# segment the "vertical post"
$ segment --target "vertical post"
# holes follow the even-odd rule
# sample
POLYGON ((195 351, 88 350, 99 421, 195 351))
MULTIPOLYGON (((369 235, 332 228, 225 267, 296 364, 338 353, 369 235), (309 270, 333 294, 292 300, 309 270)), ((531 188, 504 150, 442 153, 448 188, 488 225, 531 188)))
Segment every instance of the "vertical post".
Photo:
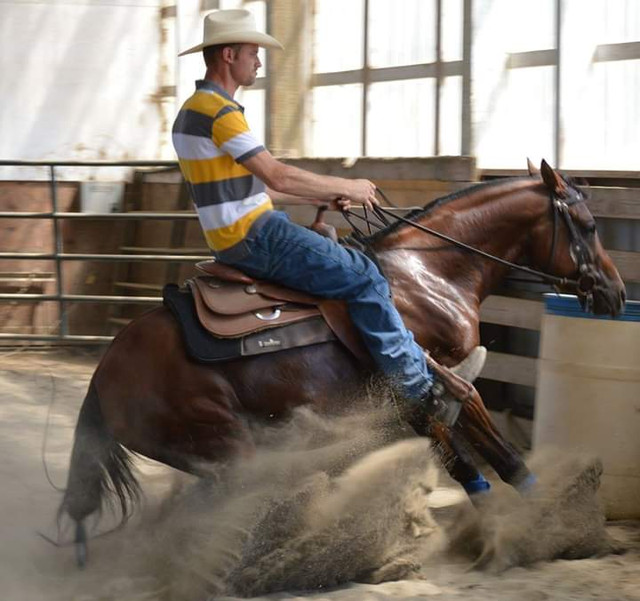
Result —
MULTIPOLYGON (((273 63, 271 54, 268 58, 267 63, 265 87, 264 127, 264 134, 266 147, 270 149, 274 147, 274 138, 273 125, 271 117, 272 107, 272 97, 273 89, 271 84, 273 77, 273 63)), ((265 2, 266 20, 266 33, 274 36, 273 25, 273 14, 271 2, 265 2)))
POLYGON ((362 109, 361 147, 361 156, 367 156, 367 110, 370 79, 370 74, 368 58, 369 50, 369 0, 364 0, 363 47, 363 80, 362 109))
POLYGON ((472 105, 471 101, 472 87, 472 52, 473 0, 464 0, 463 9, 463 70, 462 93, 461 136, 461 155, 466 156, 471 156, 474 152, 474 148, 472 118, 472 105))
POLYGON ((434 156, 440 156, 440 150, 441 101, 442 65, 442 10, 442 0, 437 0, 436 5, 436 30, 435 49, 436 71, 435 99, 434 148, 434 156))
POLYGON ((313 40, 313 0, 299 0, 295 2, 288 0, 271 0, 266 3, 268 32, 286 45, 286 52, 268 51, 267 74, 266 84, 268 103, 265 116, 265 123, 268 134, 267 143, 272 153, 277 156, 300 156, 305 148, 305 124, 309 121, 306 117, 309 111, 308 95, 312 63, 311 40, 313 40))
POLYGON ((554 166, 560 169, 563 157, 563 136, 561 114, 561 68, 562 62, 561 58, 562 54, 561 50, 562 28, 562 0, 556 0, 555 23, 556 53, 555 86, 554 121, 554 166))
POLYGON ((68 318, 66 309, 66 305, 63 299, 64 290, 62 260, 60 255, 63 253, 63 243, 59 219, 57 215, 59 211, 57 192, 57 185, 54 165, 50 165, 50 181, 51 201, 53 216, 54 250, 56 277, 56 296, 58 297, 59 313, 59 327, 58 338, 62 341, 68 334, 68 318))

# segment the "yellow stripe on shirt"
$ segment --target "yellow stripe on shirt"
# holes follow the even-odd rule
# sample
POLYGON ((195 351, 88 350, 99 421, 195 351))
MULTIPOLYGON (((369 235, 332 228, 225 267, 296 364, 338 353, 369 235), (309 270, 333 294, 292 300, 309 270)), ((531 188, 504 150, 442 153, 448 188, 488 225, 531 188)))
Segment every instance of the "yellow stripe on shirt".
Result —
POLYGON ((210 159, 180 159, 179 162, 182 173, 186 180, 193 184, 226 180, 252 174, 242 164, 236 163, 230 154, 210 159))
POLYGON ((228 226, 210 230, 206 230, 204 233, 208 246, 213 249, 219 251, 229 248, 242 241, 246 236, 255 220, 266 211, 273 210, 273 205, 270 199, 232 224, 228 226))

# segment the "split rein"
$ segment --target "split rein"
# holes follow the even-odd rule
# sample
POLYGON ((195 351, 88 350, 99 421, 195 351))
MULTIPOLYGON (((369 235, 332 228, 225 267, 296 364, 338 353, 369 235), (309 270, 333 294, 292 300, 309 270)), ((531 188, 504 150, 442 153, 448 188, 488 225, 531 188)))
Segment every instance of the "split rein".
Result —
MULTIPOLYGON (((521 265, 516 264, 476 248, 395 213, 378 205, 374 205, 372 211, 376 217, 383 225, 371 220, 368 215, 368 209, 364 207, 364 217, 348 209, 342 213, 352 229, 358 242, 368 247, 367 234, 351 221, 354 217, 365 222, 369 230, 369 236, 372 235, 371 226, 381 230, 393 224, 388 218, 404 223, 416 229, 445 241, 457 247, 516 270, 523 272, 538 278, 543 282, 556 286, 563 286, 572 285, 581 290, 580 281, 556 276, 521 265)), ((376 191, 387 204, 395 208, 400 208, 393 204, 381 189, 377 187, 376 191)))

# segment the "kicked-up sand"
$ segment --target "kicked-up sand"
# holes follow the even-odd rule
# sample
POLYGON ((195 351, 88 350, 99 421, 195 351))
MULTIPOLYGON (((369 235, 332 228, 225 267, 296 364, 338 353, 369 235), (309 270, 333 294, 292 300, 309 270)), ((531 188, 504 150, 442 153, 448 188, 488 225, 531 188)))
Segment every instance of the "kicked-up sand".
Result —
MULTIPOLYGON (((474 508, 441 468, 427 440, 415 437, 384 410, 328 419, 301 408, 286 423, 254 430, 261 449, 255 458, 229 467, 209 466, 210 478, 200 481, 143 459, 137 462, 145 499, 132 521, 119 531, 89 541, 89 566, 78 571, 72 547, 55 548, 37 534, 57 538, 56 512, 61 496, 45 479, 43 456, 53 483, 64 487, 76 416, 96 361, 95 355, 20 352, 0 355, 0 448, 3 452, 0 494, 0 579, 4 598, 14 601, 30 600, 123 601, 149 599, 182 601, 238 598, 363 600, 435 598, 449 600, 565 599, 640 600, 640 524, 633 522, 606 523, 596 498, 601 468, 597 458, 546 452, 528 459, 539 479, 538 486, 525 498, 499 482, 474 508)), ((107 531, 116 521, 106 513, 93 532, 107 531)), ((69 541, 73 531, 63 521, 60 540, 69 541)))

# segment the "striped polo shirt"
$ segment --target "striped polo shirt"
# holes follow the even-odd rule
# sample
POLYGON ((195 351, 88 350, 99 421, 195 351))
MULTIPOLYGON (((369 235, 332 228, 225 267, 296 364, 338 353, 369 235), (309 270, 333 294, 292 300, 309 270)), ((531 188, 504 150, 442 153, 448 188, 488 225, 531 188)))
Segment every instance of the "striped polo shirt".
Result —
POLYGON ((265 184, 246 169, 241 163, 265 149, 256 139, 249 128, 244 116, 244 109, 225 91, 211 81, 200 80, 196 82, 196 91, 182 106, 173 125, 172 136, 174 147, 179 160, 180 168, 189 188, 208 246, 221 257, 234 255, 234 247, 245 238, 249 230, 265 220, 267 212, 273 209, 271 200, 265 191, 265 184))

